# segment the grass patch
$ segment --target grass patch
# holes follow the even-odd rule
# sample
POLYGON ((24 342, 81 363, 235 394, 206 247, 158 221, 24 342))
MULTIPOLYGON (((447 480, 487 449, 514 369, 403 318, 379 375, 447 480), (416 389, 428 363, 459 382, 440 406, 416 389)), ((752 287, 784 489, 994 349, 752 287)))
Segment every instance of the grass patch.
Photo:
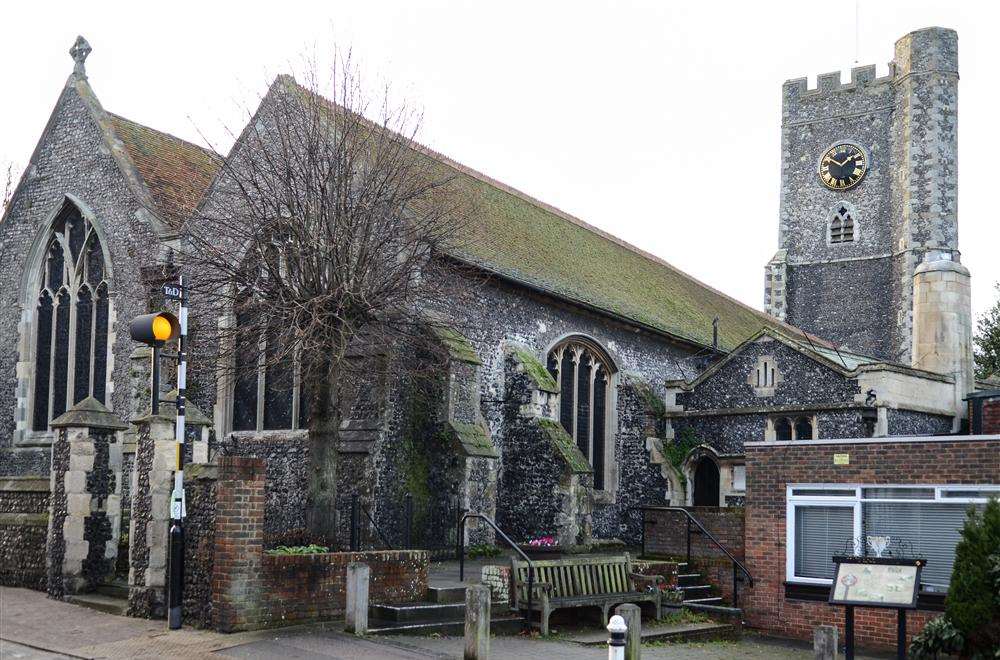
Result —
POLYGON ((670 613, 656 621, 657 624, 670 625, 678 625, 694 623, 704 623, 714 621, 704 613, 696 612, 683 608, 678 611, 670 613))

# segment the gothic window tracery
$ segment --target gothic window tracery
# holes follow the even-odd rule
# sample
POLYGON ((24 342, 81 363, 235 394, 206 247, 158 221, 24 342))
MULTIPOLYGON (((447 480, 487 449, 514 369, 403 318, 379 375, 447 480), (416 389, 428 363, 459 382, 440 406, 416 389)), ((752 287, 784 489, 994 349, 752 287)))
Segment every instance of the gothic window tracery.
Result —
POLYGON ((39 289, 35 303, 34 380, 32 388, 31 427, 32 431, 47 431, 51 421, 89 395, 106 404, 109 328, 109 282, 102 244, 95 228, 74 206, 68 204, 56 218, 49 234, 39 275, 39 289))
POLYGON ((839 202, 831 212, 829 223, 829 240, 831 244, 855 242, 855 212, 852 206, 845 202, 839 202))
POLYGON ((560 422, 576 443, 581 452, 589 460, 594 472, 594 487, 599 490, 605 490, 607 466, 606 455, 609 432, 608 426, 611 419, 611 379, 614 373, 614 368, 608 357, 598 346, 581 338, 572 338, 562 342, 551 350, 548 357, 548 369, 557 382, 560 392, 560 422))

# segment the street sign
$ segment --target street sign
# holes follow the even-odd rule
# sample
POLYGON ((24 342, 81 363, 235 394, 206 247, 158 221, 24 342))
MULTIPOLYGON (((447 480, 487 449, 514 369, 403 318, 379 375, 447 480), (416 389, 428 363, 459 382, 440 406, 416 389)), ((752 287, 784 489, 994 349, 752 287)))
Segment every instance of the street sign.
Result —
POLYGON ((163 284, 163 293, 165 298, 171 300, 182 300, 182 287, 177 284, 168 284, 163 284))

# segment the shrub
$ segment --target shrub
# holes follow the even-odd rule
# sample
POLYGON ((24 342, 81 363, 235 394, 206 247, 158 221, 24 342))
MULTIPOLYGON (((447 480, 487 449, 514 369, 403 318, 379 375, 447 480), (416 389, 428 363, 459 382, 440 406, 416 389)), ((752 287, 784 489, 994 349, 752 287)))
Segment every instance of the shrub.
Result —
POLYGON ((936 658, 940 653, 957 654, 963 649, 963 636, 944 615, 928 622, 919 635, 914 637, 909 648, 910 655, 916 660, 931 659, 936 658))
POLYGON ((467 555, 469 559, 484 558, 490 558, 497 557, 503 554, 503 550, 500 548, 494 545, 484 543, 470 546, 468 549, 467 555))
POLYGON ((296 555, 319 554, 329 552, 329 548, 325 546, 321 546, 314 544, 309 545, 297 546, 285 546, 283 545, 267 551, 267 554, 274 555, 296 555))
POLYGON ((1000 501, 993 499, 987 504, 981 516, 971 509, 963 528, 961 539, 957 545, 953 572, 946 602, 946 617, 955 628, 964 638, 963 656, 994 657, 993 653, 1000 648, 1000 544, 1000 501))

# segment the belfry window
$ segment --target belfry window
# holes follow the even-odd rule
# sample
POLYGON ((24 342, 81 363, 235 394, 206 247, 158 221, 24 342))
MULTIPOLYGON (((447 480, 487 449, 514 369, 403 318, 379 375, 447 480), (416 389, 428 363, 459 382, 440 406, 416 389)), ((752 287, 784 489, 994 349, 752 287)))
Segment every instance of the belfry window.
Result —
POLYGON ((594 469, 594 487, 602 491, 606 486, 607 457, 609 430, 611 416, 611 380, 614 370, 610 360, 602 350, 591 342, 577 338, 561 342, 548 355, 548 369, 558 383, 560 391, 560 421, 594 469))
POLYGON ((845 243, 854 242, 855 238, 855 214, 851 205, 842 202, 835 206, 830 216, 829 223, 829 239, 830 243, 845 243))
POLYGON ((34 366, 31 413, 31 430, 47 431, 51 421, 84 398, 91 396, 104 403, 106 399, 109 332, 109 286, 102 244, 94 227, 75 206, 67 205, 56 218, 49 236, 38 281, 40 285, 35 307, 34 366))

